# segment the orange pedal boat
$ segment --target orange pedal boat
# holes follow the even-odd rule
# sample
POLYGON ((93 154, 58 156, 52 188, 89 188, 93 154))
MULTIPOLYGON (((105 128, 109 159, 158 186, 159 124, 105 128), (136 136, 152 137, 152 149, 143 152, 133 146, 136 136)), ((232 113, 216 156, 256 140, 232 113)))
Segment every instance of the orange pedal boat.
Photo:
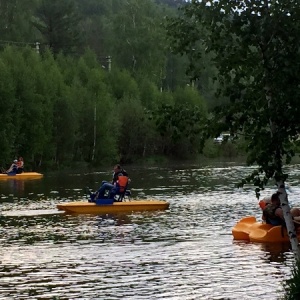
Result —
MULTIPOLYGON (((251 242, 266 243, 272 243, 289 242, 289 237, 287 233, 286 229, 281 226, 274 226, 260 222, 257 222, 256 217, 251 216, 241 219, 232 229, 232 233, 234 240, 247 240, 251 242)), ((300 234, 298 231, 298 240, 300 240, 300 234)))
POLYGON ((138 200, 134 201, 118 202, 114 202, 111 204, 106 204, 98 205, 95 203, 80 201, 76 202, 62 203, 57 204, 57 208, 60 210, 63 210, 68 213, 87 214, 112 213, 122 212, 143 211, 164 210, 169 207, 169 202, 164 201, 160 200, 138 200))
POLYGON ((12 179, 22 179, 20 180, 29 179, 38 179, 43 177, 43 174, 35 172, 22 172, 24 173, 16 174, 17 175, 0 174, 0 180, 5 179, 3 180, 12 179))

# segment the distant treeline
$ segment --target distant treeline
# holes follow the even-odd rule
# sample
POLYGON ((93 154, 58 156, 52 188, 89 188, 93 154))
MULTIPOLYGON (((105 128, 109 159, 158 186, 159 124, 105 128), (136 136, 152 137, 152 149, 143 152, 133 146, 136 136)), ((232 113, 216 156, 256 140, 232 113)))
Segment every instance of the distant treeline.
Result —
POLYGON ((160 91, 151 80, 141 77, 138 82, 127 71, 115 68, 110 72, 103 70, 94 53, 88 50, 80 59, 67 57, 61 54, 56 57, 49 51, 40 55, 30 48, 20 49, 8 46, 0 54, 0 108, 1 119, 0 136, 0 154, 2 164, 16 156, 21 155, 36 164, 48 162, 57 165, 74 161, 81 161, 101 163, 116 161, 130 162, 139 157, 162 154, 170 156, 185 157, 198 152, 201 121, 206 112, 204 102, 197 91, 190 87, 179 88, 174 92, 160 91))
POLYGON ((190 158, 197 155, 203 142, 202 130, 208 109, 212 106, 215 100, 213 96, 214 85, 211 83, 209 73, 196 83, 192 81, 185 75, 186 59, 172 54, 164 26, 164 17, 178 13, 175 8, 186 1, 114 0, 33 0, 24 1, 10 0, 0 0, 1 9, 0 16, 0 77, 0 111, 2 124, 0 130, 0 162, 2 166, 21 154, 32 168, 39 166, 51 167, 71 164, 75 162, 86 162, 95 165, 119 161, 129 163, 141 158, 156 155, 163 155, 178 158, 190 158))

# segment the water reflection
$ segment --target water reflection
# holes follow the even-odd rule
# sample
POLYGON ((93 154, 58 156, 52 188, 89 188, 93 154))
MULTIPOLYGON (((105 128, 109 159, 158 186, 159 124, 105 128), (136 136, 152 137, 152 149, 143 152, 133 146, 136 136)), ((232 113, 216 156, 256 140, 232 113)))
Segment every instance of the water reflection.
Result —
POLYGON ((10 180, 9 179, 8 184, 12 190, 18 193, 21 193, 21 195, 24 191, 24 183, 26 183, 22 180, 10 180))
MULTIPOLYGON (((97 187, 100 181, 110 176, 110 170, 100 173, 57 175, 45 176, 40 182, 24 182, 22 188, 0 183, 2 199, 0 221, 0 299, 52 299, 56 297, 62 299, 269 299, 275 299, 282 293, 281 282, 289 276, 293 257, 288 244, 260 244, 232 241, 231 228, 240 219, 248 214, 259 218, 261 213, 252 188, 236 189, 234 184, 252 169, 230 165, 221 167, 182 167, 145 169, 138 167, 131 171, 134 197, 164 199, 170 201, 170 209, 166 211, 95 215, 69 215, 57 211, 55 207, 58 202, 76 200, 85 197, 83 186, 97 187)), ((294 168, 290 180, 292 191, 289 196, 294 204, 300 203, 299 172, 294 168)), ((266 194, 271 193, 275 187, 270 186, 265 189, 266 194)))
POLYGON ((131 220, 128 214, 123 213, 120 213, 116 214, 104 214, 96 217, 96 219, 99 223, 98 227, 99 226, 108 226, 112 225, 119 226, 131 224, 131 220))
POLYGON ((292 254, 291 252, 291 248, 290 243, 267 243, 265 244, 260 244, 261 248, 265 253, 266 257, 270 262, 283 263, 285 262, 288 256, 292 254))

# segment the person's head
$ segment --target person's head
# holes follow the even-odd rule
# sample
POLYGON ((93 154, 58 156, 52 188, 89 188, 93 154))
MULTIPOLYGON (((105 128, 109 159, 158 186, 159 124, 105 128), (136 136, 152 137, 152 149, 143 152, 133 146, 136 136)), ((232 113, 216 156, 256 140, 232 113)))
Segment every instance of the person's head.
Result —
POLYGON ((273 194, 272 193, 271 200, 272 204, 280 204, 279 193, 278 192, 273 194))
POLYGON ((19 161, 15 159, 13 162, 16 163, 19 161))
POLYGON ((121 170, 121 168, 120 164, 116 164, 114 167, 114 172, 117 172, 121 170))
POLYGON ((19 161, 23 161, 23 157, 19 157, 19 161))

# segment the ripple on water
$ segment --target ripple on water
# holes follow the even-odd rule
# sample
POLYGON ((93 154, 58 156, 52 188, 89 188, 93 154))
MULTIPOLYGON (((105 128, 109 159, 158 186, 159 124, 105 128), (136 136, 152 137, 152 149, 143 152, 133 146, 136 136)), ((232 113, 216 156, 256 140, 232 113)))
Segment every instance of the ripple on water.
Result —
MULTIPOLYGON (((63 246, 64 251, 55 245, 47 244, 37 246, 33 251, 27 246, 12 252, 13 262, 9 262, 8 252, 4 257, 3 264, 7 266, 5 271, 11 273, 6 282, 16 282, 9 287, 2 282, 0 292, 4 295, 17 293, 21 295, 27 290, 34 290, 37 294, 52 295, 59 295, 63 290, 68 292, 70 298, 79 298, 83 296, 92 298, 101 297, 136 299, 168 298, 203 299, 235 299, 242 296, 242 299, 254 299, 258 297, 268 298, 263 286, 260 290, 261 283, 270 272, 280 271, 280 266, 272 266, 261 260, 261 266, 249 264, 248 250, 242 257, 238 249, 232 252, 232 247, 221 245, 222 252, 207 248, 209 243, 203 243, 188 241, 177 243, 161 242, 147 244, 146 248, 144 244, 123 244, 121 248, 117 245, 97 245, 67 244, 63 246), (246 274, 257 274, 250 277, 246 274)), ((259 247, 252 247, 250 258, 256 261, 260 254, 259 247)), ((277 290, 278 286, 270 281, 267 286, 277 290)))
MULTIPOLYGON (((0 216, 0 255, 1 259, 0 272, 0 299, 61 299, 208 299, 275 299, 282 294, 281 282, 290 275, 290 268, 293 258, 288 245, 266 245, 232 241, 231 228, 242 216, 251 215, 259 217, 260 213, 253 191, 235 189, 221 184, 208 187, 198 184, 191 193, 184 193, 179 188, 170 193, 161 186, 161 197, 170 200, 170 209, 166 211, 97 216, 87 215, 68 215, 51 212, 59 200, 54 198, 49 201, 25 201, 21 203, 5 202, 5 214, 0 216)), ((206 170, 187 172, 176 171, 176 177, 185 176, 184 184, 188 186, 203 177, 201 172, 205 172, 206 182, 210 177, 213 182, 222 175, 226 181, 227 176, 231 176, 236 182, 241 173, 240 169, 206 170), (188 181, 190 173, 193 179, 188 181)))

